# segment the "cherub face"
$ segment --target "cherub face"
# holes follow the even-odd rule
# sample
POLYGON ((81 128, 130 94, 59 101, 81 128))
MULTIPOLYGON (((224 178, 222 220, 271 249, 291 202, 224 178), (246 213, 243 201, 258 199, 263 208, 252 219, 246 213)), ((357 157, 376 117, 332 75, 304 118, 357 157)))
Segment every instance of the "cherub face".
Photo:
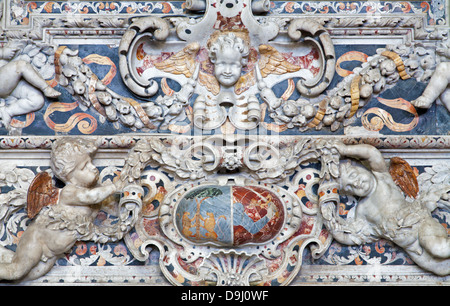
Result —
POLYGON ((361 167, 353 166, 347 166, 345 167, 341 167, 340 183, 342 191, 347 194, 355 195, 360 197, 364 197, 370 194, 376 186, 376 180, 372 173, 366 169, 361 167))
POLYGON ((241 53, 237 50, 232 48, 225 48, 218 51, 216 55, 216 59, 214 69, 214 74, 219 83, 224 86, 229 87, 235 85, 239 79, 241 75, 242 65, 241 61, 242 59, 241 53))
POLYGON ((99 172, 97 168, 93 164, 91 158, 88 154, 83 154, 78 157, 77 160, 76 166, 68 176, 68 183, 71 183, 77 186, 84 187, 90 187, 94 186, 97 182, 99 178, 99 172))

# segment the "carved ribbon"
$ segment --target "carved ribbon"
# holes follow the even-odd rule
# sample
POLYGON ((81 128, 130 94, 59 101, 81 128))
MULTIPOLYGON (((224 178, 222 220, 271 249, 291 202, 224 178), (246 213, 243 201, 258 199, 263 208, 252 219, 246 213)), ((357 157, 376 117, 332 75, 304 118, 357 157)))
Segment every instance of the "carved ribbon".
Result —
POLYGON ((380 131, 385 125, 391 130, 397 132, 404 132, 409 131, 415 128, 419 121, 419 116, 415 108, 410 102, 405 100, 401 98, 390 100, 386 99, 378 98, 378 101, 385 105, 396 109, 400 109, 408 112, 414 115, 414 119, 410 123, 406 124, 399 123, 394 120, 391 114, 387 111, 376 107, 368 109, 363 115, 361 119, 363 125, 367 130, 374 131, 380 131), (376 115, 369 120, 369 115, 376 115))
POLYGON ((339 57, 336 63, 336 72, 339 76, 344 77, 354 73, 355 72, 351 71, 345 69, 340 66, 342 62, 353 61, 359 61, 363 63, 367 62, 368 55, 362 52, 356 51, 350 51, 346 53, 339 57))
POLYGON ((62 124, 58 124, 51 120, 50 117, 54 112, 67 112, 72 110, 78 107, 78 102, 70 103, 63 103, 55 102, 50 105, 47 109, 44 115, 44 120, 49 128, 55 131, 60 132, 68 132, 72 130, 76 125, 82 134, 91 134, 96 130, 97 126, 97 120, 89 114, 83 113, 77 113, 71 116, 66 123, 62 124), (82 121, 86 119, 89 121, 82 121))

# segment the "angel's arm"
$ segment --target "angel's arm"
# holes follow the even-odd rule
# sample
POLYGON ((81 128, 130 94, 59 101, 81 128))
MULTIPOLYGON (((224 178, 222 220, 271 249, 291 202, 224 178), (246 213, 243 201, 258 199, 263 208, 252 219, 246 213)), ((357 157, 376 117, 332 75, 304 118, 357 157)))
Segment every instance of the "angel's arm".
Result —
POLYGON ((360 245, 364 243, 374 242, 373 238, 370 234, 371 230, 369 224, 359 219, 351 218, 344 219, 336 215, 336 207, 333 203, 329 202, 322 205, 321 208, 321 212, 324 218, 324 223, 326 227, 332 235, 335 240, 342 244, 349 245, 360 245))
POLYGON ((188 103, 190 98, 193 94, 196 86, 199 75, 200 69, 200 64, 196 64, 196 66, 194 72, 191 77, 187 80, 186 84, 183 86, 179 92, 175 94, 176 97, 178 101, 184 104, 188 103))
POLYGON ((61 202, 66 205, 94 205, 100 203, 112 194, 118 190, 114 184, 108 184, 103 186, 90 188, 80 187, 69 185, 63 188, 61 192, 61 202))
POLYGON ((342 143, 337 143, 336 147, 340 154, 347 157, 354 158, 367 161, 372 171, 380 172, 382 173, 389 172, 385 162, 383 157, 380 151, 374 147, 370 145, 363 144, 351 145, 346 145, 342 143))

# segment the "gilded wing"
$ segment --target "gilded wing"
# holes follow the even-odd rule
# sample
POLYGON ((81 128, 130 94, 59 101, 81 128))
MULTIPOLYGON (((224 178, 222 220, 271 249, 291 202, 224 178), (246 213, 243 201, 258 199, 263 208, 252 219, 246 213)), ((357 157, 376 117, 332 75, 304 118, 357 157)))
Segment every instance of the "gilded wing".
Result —
POLYGON ((256 83, 256 78, 254 69, 241 76, 235 86, 235 92, 238 96, 239 95, 247 90, 256 83))
POLYGON ((199 80, 198 78, 199 83, 203 86, 210 92, 214 95, 216 96, 219 94, 220 90, 220 85, 215 76, 205 71, 200 70, 199 75, 199 80))
POLYGON ((390 163, 389 172, 394 181, 401 189, 406 195, 413 198, 417 197, 419 190, 418 181, 416 175, 411 167, 406 161, 401 158, 397 157, 392 157, 390 163))
POLYGON ((195 70, 196 65, 195 60, 196 55, 200 48, 200 45, 196 42, 195 42, 188 45, 181 50, 165 60, 154 64, 156 68, 162 71, 174 74, 182 74, 189 78, 191 77, 195 70))
POLYGON ((260 59, 258 63, 261 73, 262 77, 266 77, 271 74, 281 75, 287 73, 295 72, 301 69, 301 66, 294 65, 285 60, 282 54, 277 50, 273 47, 269 45, 260 45, 259 48, 260 55, 260 59))
POLYGON ((40 211, 44 206, 53 205, 57 203, 59 196, 59 189, 53 186, 51 176, 46 172, 39 172, 33 180, 29 187, 27 197, 27 214, 30 219, 34 218, 40 211))
POLYGON ((254 85, 256 84, 256 78, 255 67, 258 61, 258 53, 254 48, 250 48, 250 53, 248 57, 248 61, 245 68, 243 70, 247 72, 241 76, 238 81, 235 85, 235 92, 238 96, 244 92, 254 85))

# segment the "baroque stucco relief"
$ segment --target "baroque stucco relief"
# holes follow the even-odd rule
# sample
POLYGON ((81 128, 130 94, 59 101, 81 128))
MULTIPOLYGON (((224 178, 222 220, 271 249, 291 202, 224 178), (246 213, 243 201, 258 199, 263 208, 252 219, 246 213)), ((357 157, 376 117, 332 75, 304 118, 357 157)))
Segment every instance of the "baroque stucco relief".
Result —
MULTIPOLYGON (((386 3, 362 14, 363 3, 348 3, 349 9, 330 3, 311 3, 318 16, 307 15, 304 6, 293 2, 197 0, 184 3, 102 2, 53 3, 5 1, 2 5, 3 33, 1 78, 5 80, 1 102, 2 130, 1 147, 5 153, 4 161, 14 160, 8 152, 21 151, 15 166, 6 166, 2 173, 2 256, 0 279, 38 282, 55 271, 64 271, 63 256, 89 267, 107 259, 112 266, 135 263, 142 271, 153 255, 160 273, 173 285, 289 285, 301 277, 305 261, 340 262, 351 261, 353 250, 380 243, 400 250, 408 263, 444 281, 449 273, 450 241, 447 233, 450 184, 447 165, 449 156, 447 88, 448 32, 445 19, 431 6, 426 16, 413 4, 386 3), (356 37, 355 46, 369 36, 386 38, 389 43, 377 42, 368 52, 347 51, 341 42, 352 45, 349 35, 356 37), (102 255, 88 257, 85 243, 97 243, 102 255), (336 244, 344 249, 342 255, 334 254, 336 244), (42 161, 33 156, 42 152, 48 155, 42 161), (100 159, 91 159, 99 147, 100 159), (99 42, 108 48, 91 48, 99 42), (100 155, 116 157, 109 161, 100 155)), ((369 266, 376 260, 367 255, 369 266)))

